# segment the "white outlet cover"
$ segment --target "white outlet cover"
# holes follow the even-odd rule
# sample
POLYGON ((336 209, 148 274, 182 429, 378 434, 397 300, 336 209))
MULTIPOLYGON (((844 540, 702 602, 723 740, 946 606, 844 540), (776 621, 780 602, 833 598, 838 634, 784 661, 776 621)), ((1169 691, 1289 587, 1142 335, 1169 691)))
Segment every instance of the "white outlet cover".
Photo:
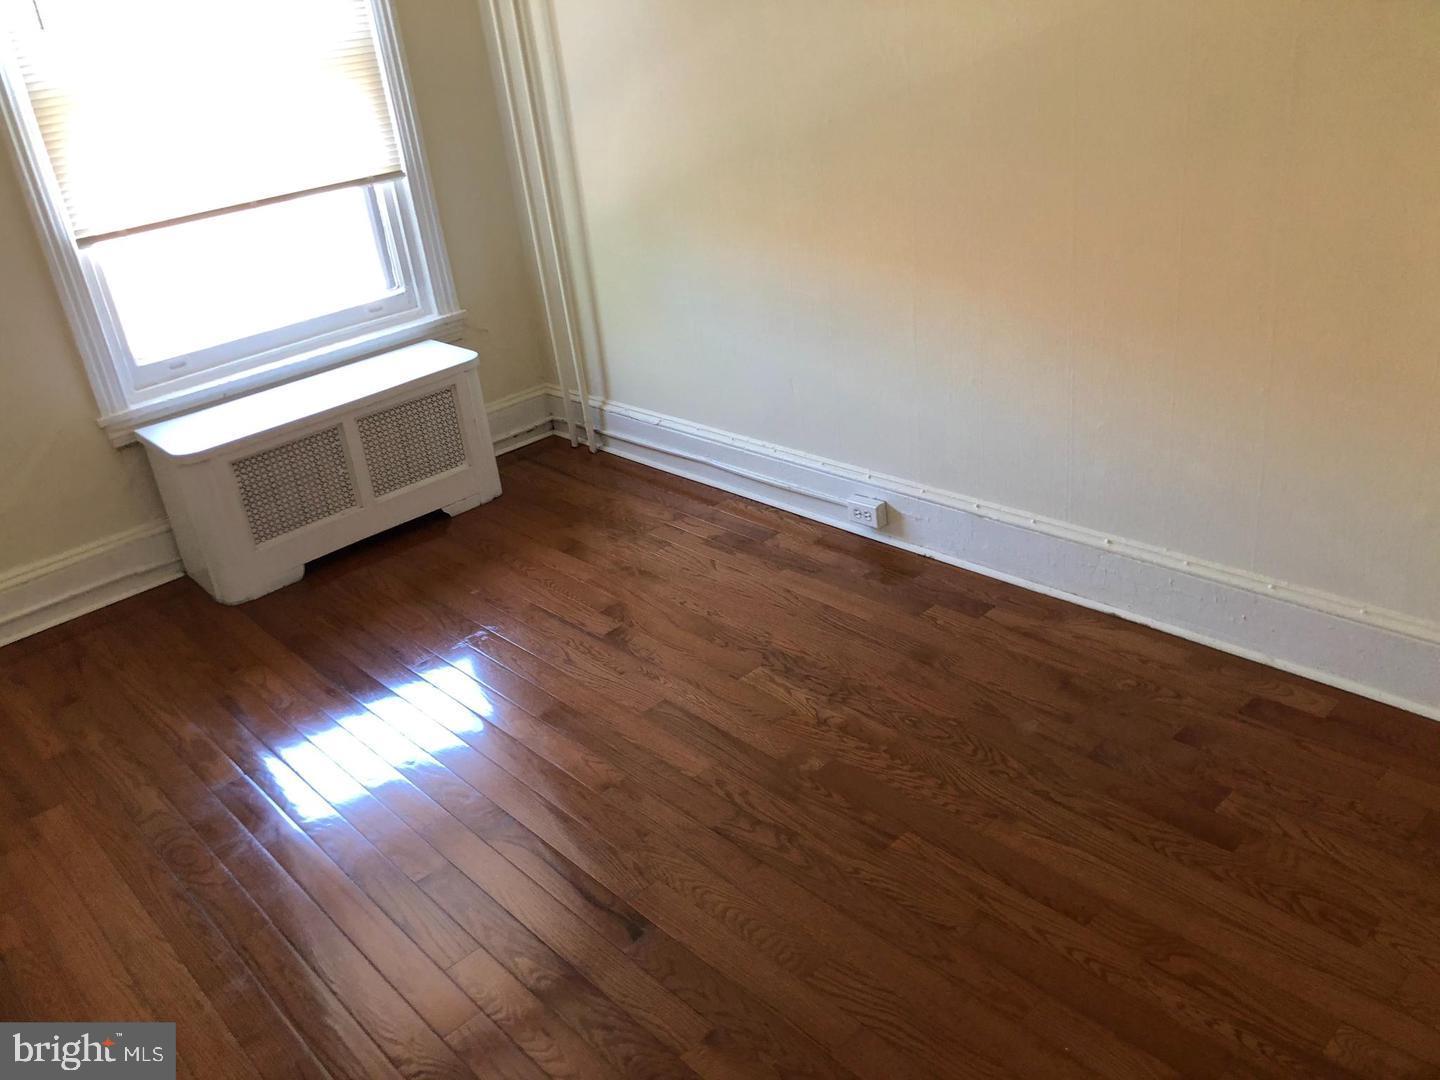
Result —
POLYGON ((884 528, 888 522, 888 505, 885 501, 862 495, 853 495, 847 501, 850 522, 876 529, 884 528))

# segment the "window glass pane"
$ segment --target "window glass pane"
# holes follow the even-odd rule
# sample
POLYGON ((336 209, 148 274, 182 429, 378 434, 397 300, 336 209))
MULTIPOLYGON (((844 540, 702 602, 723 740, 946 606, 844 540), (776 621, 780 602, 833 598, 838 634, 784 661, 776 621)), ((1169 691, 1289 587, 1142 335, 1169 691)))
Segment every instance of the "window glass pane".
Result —
POLYGON ((76 238, 99 237, 147 225, 403 171, 375 44, 371 0, 24 0, 26 9, 14 12, 12 45, 76 238))
POLYGON ((346 309, 379 302, 394 291, 388 256, 376 223, 369 188, 347 188, 96 243, 89 250, 103 270, 117 315, 137 364, 155 364, 205 348, 267 332, 346 309))

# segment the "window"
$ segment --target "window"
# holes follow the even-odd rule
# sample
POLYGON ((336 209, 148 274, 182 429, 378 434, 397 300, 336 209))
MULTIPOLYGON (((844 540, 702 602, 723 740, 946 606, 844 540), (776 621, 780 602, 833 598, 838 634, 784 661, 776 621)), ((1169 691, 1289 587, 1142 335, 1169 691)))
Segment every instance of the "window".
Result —
POLYGON ((0 98, 42 233, 109 431, 120 442, 141 422, 406 341, 449 333, 459 323, 386 0, 0 0, 0 98))

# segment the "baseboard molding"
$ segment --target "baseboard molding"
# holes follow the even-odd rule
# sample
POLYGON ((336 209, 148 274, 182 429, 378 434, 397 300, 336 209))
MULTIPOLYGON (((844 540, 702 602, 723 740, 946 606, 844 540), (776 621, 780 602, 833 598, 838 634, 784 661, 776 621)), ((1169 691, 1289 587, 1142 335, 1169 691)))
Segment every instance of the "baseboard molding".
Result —
POLYGON ((162 519, 68 551, 0 577, 0 645, 22 638, 184 575, 168 522, 162 519))
MULTIPOLYGON (((159 520, 70 550, 0 575, 0 646, 41 631, 182 576, 184 572, 168 522, 159 520)), ((487 404, 487 415, 497 454, 549 436, 553 430, 552 414, 559 409, 559 389, 539 385, 487 404)))
POLYGON ((486 404, 488 419, 496 455, 521 447, 551 434, 554 426, 553 419, 560 407, 560 388, 541 384, 486 404))
MULTIPOLYGON (((1089 530, 612 401, 591 400, 607 451, 936 559, 1158 629, 1435 719, 1440 719, 1440 625, 1135 542, 1089 530), (850 525, 843 500, 856 493, 885 499, 891 506, 890 523, 882 533, 850 525)), ((554 415, 562 408, 559 387, 548 390, 554 415)))
MULTIPOLYGON (((613 401, 591 399, 604 450, 1001 580, 1109 613, 1440 721, 1440 625, 1429 622, 1060 522, 613 401), (885 499, 891 506, 890 523, 881 533, 854 526, 847 521, 843 501, 854 493, 885 499)), ((183 575, 169 526, 161 520, 96 542, 0 576, 0 646, 183 575)), ((487 412, 497 454, 564 432, 562 390, 554 384, 537 386, 490 403, 487 412)))

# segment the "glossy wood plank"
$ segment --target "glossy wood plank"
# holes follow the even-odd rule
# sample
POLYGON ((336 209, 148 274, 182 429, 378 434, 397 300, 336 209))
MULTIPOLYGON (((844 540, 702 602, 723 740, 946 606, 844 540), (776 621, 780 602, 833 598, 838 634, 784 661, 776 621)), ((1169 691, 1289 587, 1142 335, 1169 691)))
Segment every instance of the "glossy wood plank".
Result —
POLYGON ((0 1008, 8 1017, 176 1019, 183 1076, 808 1077, 1419 1077, 1440 1075, 1440 727, 1381 705, 906 553, 608 455, 593 456, 548 441, 502 461, 505 496, 465 516, 424 520, 316 563, 300 584, 241 608, 219 608, 189 583, 174 583, 0 651, 0 1008))

